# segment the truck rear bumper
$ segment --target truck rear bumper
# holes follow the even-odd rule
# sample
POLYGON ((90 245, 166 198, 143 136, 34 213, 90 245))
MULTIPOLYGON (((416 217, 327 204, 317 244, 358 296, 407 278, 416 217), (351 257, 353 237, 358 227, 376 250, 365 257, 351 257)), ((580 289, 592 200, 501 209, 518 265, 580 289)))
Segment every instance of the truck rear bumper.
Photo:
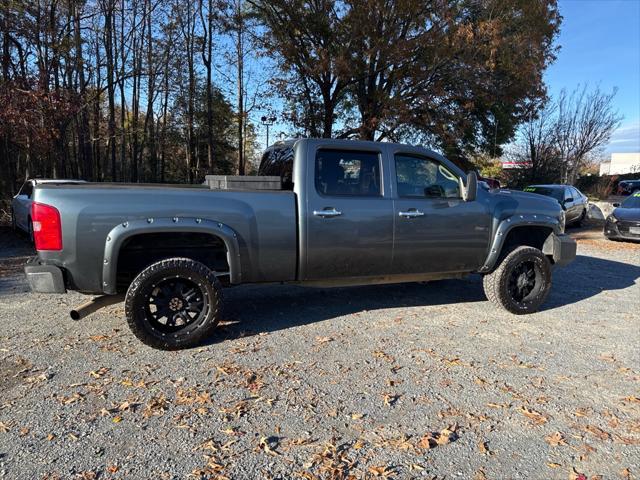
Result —
POLYGON ((573 261, 576 257, 577 245, 575 240, 568 235, 564 234, 553 234, 548 237, 543 248, 544 253, 552 256, 555 265, 560 266, 564 266, 573 261))
POLYGON ((32 291, 39 293, 66 293, 66 289, 63 274, 61 269, 53 265, 44 265, 40 264, 37 257, 33 257, 24 267, 26 277, 32 291))

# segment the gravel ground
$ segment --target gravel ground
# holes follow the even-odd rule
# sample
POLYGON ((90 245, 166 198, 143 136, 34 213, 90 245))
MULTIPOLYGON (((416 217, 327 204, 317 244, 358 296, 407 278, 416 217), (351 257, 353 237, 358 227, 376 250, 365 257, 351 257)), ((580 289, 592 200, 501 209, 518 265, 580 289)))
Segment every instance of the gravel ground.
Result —
POLYGON ((208 346, 181 352, 157 352, 139 343, 127 329, 121 303, 76 323, 68 319, 69 309, 87 299, 81 295, 41 295, 29 293, 19 269, 30 248, 3 229, 0 240, 0 478, 33 479, 315 478, 560 479, 640 479, 640 245, 604 241, 596 230, 573 230, 579 241, 578 258, 572 265, 554 272, 554 288, 542 312, 520 318, 496 309, 485 300, 479 276, 441 282, 334 289, 307 289, 291 286, 244 286, 227 290, 223 325, 208 346))

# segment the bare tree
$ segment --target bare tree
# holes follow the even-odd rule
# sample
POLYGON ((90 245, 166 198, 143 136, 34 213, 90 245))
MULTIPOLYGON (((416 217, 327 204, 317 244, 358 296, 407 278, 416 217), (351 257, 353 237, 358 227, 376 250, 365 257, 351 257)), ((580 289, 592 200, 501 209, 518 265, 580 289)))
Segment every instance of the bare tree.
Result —
POLYGON ((543 107, 535 106, 531 107, 528 119, 523 124, 521 130, 521 138, 524 144, 525 156, 530 163, 531 167, 528 172, 530 177, 528 180, 533 182, 555 176, 554 172, 557 168, 557 149, 555 143, 555 116, 557 112, 557 105, 552 102, 543 107))
POLYGON ((613 133, 620 125, 622 118, 613 108, 613 100, 617 92, 616 88, 610 93, 602 92, 599 87, 589 93, 586 86, 576 88, 570 95, 563 89, 557 101, 557 116, 554 129, 555 144, 559 154, 561 162, 560 180, 564 183, 574 183, 580 170, 584 166, 589 154, 599 148, 607 144, 613 133))

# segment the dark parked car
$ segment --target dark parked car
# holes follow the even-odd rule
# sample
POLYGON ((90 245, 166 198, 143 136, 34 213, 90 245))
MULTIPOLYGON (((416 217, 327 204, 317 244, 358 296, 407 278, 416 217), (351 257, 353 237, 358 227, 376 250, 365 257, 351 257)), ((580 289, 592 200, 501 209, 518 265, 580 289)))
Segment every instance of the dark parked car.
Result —
POLYGON ((588 198, 575 187, 568 185, 533 185, 522 189, 526 192, 529 192, 547 196, 553 198, 558 201, 566 213, 566 224, 581 224, 583 220, 587 217, 589 206, 588 198))
POLYGON ((604 235, 610 239, 617 239, 640 240, 640 190, 626 199, 622 204, 616 203, 612 204, 616 207, 611 214, 607 217, 604 229, 604 235))
POLYGON ((636 180, 623 180, 618 183, 617 194, 620 195, 630 195, 634 193, 640 192, 640 179, 636 180))

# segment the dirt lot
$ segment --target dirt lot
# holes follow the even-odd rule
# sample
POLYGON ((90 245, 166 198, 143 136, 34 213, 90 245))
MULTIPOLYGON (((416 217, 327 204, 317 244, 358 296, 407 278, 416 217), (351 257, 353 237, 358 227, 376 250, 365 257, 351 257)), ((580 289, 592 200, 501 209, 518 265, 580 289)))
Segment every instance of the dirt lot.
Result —
POLYGON ((232 288, 226 292, 225 322, 217 335, 203 348, 170 353, 151 350, 138 342, 126 328, 122 306, 117 304, 79 323, 68 320, 68 310, 85 299, 80 295, 40 295, 28 293, 19 269, 30 248, 4 230, 0 238, 0 479, 45 479, 314 478, 609 479, 640 478, 640 245, 604 241, 597 230, 573 230, 579 241, 579 257, 570 267, 554 271, 554 289, 542 312, 521 318, 497 310, 486 301, 477 275, 464 280, 328 290, 273 286, 232 288))

